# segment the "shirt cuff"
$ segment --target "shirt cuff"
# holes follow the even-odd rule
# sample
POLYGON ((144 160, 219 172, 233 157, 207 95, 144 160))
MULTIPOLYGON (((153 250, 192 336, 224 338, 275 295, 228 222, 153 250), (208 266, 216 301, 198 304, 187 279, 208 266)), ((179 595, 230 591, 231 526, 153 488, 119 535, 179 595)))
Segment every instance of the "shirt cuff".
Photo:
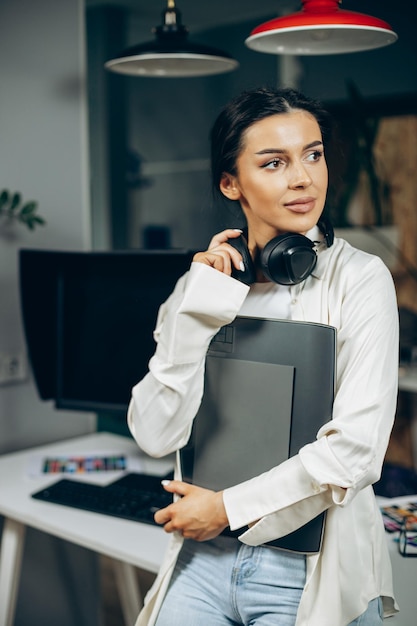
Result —
POLYGON ((229 521, 230 529, 235 530, 256 522, 266 516, 286 508, 296 503, 323 492, 327 490, 327 486, 319 486, 306 471, 297 455, 264 473, 230 488, 224 490, 223 499, 229 521))
POLYGON ((327 492, 323 492, 317 496, 313 496, 277 512, 264 517, 239 536, 239 540, 248 545, 254 546, 261 545, 285 536, 295 531, 320 514, 327 510, 331 502, 331 495, 327 492))
POLYGON ((177 310, 169 311, 159 338, 157 351, 163 354, 170 364, 183 364, 197 361, 205 355, 209 344, 215 333, 223 326, 233 321, 241 307, 249 290, 248 286, 229 276, 209 266, 199 263, 192 263, 188 276, 182 299, 177 310))

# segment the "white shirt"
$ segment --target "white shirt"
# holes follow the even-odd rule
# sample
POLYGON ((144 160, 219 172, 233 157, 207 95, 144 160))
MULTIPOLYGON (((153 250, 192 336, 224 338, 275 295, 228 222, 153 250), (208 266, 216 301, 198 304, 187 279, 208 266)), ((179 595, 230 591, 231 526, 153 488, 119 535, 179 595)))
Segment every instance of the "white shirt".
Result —
MULTIPOLYGON (((327 514, 323 545, 320 554, 307 557, 307 578, 297 616, 296 626, 345 626, 365 611, 370 600, 382 595, 386 617, 396 612, 389 557, 383 524, 371 486, 379 477, 396 409, 398 362, 398 312, 392 276, 379 258, 357 250, 341 239, 336 239, 330 249, 319 248, 316 268, 304 282, 289 289, 289 302, 283 295, 284 310, 289 310, 291 319, 329 324, 337 329, 337 379, 333 419, 319 430, 316 440, 303 447, 298 454, 266 473, 224 491, 224 501, 231 529, 239 529, 256 522, 239 537, 248 545, 258 545, 290 533, 326 509, 327 514)), ((174 292, 160 310, 155 333, 157 349, 149 364, 151 372, 133 388, 127 423, 140 447, 151 455, 163 456, 181 448, 187 443, 203 392, 204 364, 208 345, 220 327, 232 321, 252 300, 247 286, 203 264, 193 263, 188 273, 180 279, 174 292)), ((174 533, 164 562, 138 619, 137 626, 152 626, 169 582, 183 540, 174 533)), ((177 466, 176 477, 182 478, 177 466)))
POLYGON ((239 315, 277 319, 289 319, 291 313, 290 304, 291 298, 290 287, 270 282, 264 283, 255 283, 251 285, 248 294, 239 311, 239 315))

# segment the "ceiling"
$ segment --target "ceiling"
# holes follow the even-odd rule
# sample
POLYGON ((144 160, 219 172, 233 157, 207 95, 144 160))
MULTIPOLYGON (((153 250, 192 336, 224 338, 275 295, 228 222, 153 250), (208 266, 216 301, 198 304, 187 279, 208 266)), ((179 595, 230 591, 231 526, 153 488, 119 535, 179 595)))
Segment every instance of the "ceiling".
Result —
MULTIPOLYGON (((241 24, 247 28, 248 24, 252 23, 251 28, 275 17, 302 10, 303 0, 175 0, 175 4, 182 16, 182 22, 187 28, 190 33, 191 38, 200 32, 219 30, 241 24)), ((106 7, 124 8, 127 12, 127 44, 132 45, 153 38, 152 30, 163 22, 163 14, 168 5, 168 0, 84 0, 85 6, 89 8, 98 7, 106 7)), ((401 12, 400 6, 404 6, 404 13, 408 7, 409 0, 395 0, 394 4, 377 0, 343 0, 343 9, 377 16, 391 23, 398 22, 398 16, 397 12, 401 12), (396 20, 390 19, 396 16, 396 20)), ((215 39, 212 46, 216 46, 215 39)), ((209 35, 213 37, 213 31, 209 35)))
MULTIPOLYGON (((181 12, 183 24, 191 31, 196 31, 208 29, 218 26, 264 18, 269 19, 275 16, 296 10, 301 9, 301 0, 176 0, 176 8, 181 12)), ((167 6, 167 0, 84 0, 87 7, 110 5, 124 7, 129 11, 132 20, 139 20, 142 27, 151 28, 161 23, 161 14, 167 6)))

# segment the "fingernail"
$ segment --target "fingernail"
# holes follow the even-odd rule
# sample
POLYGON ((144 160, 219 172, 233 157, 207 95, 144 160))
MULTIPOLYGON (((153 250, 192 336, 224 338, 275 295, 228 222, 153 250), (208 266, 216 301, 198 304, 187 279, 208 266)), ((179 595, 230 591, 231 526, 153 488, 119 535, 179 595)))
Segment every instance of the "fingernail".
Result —
POLYGON ((161 481, 161 484, 164 486, 169 485, 171 481, 167 479, 165 479, 161 481))
POLYGON ((242 233, 243 232, 242 229, 234 228, 233 230, 237 232, 242 233))
POLYGON ((239 267, 240 265, 240 271, 244 272, 245 270, 245 266, 243 262, 244 261, 240 261, 239 267))

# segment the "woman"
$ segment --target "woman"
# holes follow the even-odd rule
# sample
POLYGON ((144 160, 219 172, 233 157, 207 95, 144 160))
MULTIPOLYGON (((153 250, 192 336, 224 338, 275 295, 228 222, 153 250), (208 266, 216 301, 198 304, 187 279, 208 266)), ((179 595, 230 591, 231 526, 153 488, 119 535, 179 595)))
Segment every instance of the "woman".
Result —
POLYGON ((247 223, 248 258, 231 244, 242 238, 239 230, 229 229, 214 236, 207 250, 196 254, 191 267, 160 310, 155 333, 157 349, 149 364, 149 373, 133 388, 127 423, 140 447, 153 456, 163 456, 186 445, 202 397, 205 357, 209 343, 220 327, 233 321, 237 314, 324 323, 337 328, 337 377, 333 419, 319 430, 316 440, 301 448, 298 454, 262 475, 218 493, 182 482, 179 465, 174 480, 164 484, 166 490, 177 495, 173 504, 157 512, 154 519, 173 535, 169 551, 136 625, 177 626, 251 625, 266 626, 346 626, 352 624, 374 626, 397 610, 392 590, 391 571, 382 522, 371 486, 378 479, 395 414, 398 364, 398 316, 392 277, 380 259, 353 248, 345 241, 319 231, 329 182, 323 146, 328 134, 327 116, 317 103, 290 89, 272 90, 262 88, 243 93, 226 106, 216 121, 211 133, 213 183, 223 196, 239 203, 247 223), (304 234, 314 243, 318 260, 305 279, 283 284, 272 283, 260 267, 259 256, 269 241, 287 232, 304 234), (307 556, 274 549, 263 545, 304 525, 323 511, 328 511, 321 553, 307 556), (233 277, 254 261, 256 280, 249 286, 233 277), (220 535, 227 526, 242 531, 238 539, 220 535))

